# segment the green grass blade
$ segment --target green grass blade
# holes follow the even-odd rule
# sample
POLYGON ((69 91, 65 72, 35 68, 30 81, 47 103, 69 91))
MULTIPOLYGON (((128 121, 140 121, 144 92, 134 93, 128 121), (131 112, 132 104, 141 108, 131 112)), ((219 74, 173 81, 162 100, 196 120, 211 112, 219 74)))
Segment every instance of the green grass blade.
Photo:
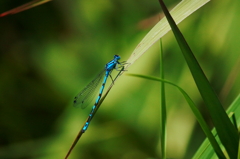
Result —
MULTIPOLYGON (((137 46, 127 61, 128 65, 126 68, 126 69, 130 66, 141 56, 157 41, 162 37, 169 31, 171 30, 171 29, 165 17, 159 21, 148 33, 137 46)), ((182 1, 175 7, 171 10, 171 13, 176 21, 177 24, 184 20, 184 19, 190 15, 198 9, 205 4, 211 0, 185 0, 183 1, 182 1)))
MULTIPOLYGON (((167 118, 166 101, 165 92, 165 83, 163 82, 161 82, 161 151, 162 159, 166 159, 166 136, 167 132, 166 128, 167 118)), ((160 53, 161 51, 160 56, 160 78, 164 79, 164 72, 163 57, 163 53, 162 42, 160 38, 160 53)))
MULTIPOLYGON (((96 106, 96 109, 92 115, 92 119, 93 118, 99 108, 112 88, 112 85, 113 87, 115 81, 117 80, 120 75, 124 70, 124 67, 122 67, 122 68, 114 79, 113 81, 106 92, 102 97, 99 102, 96 106)), ((79 140, 84 132, 82 132, 82 130, 85 125, 84 123, 83 125, 79 132, 70 148, 65 157, 65 159, 68 159, 69 156, 79 140)), ((86 122, 88 119, 87 117, 86 122)))
POLYGON ((215 138, 211 132, 207 124, 199 111, 196 107, 194 103, 190 97, 188 95, 182 88, 175 84, 169 81, 162 79, 161 79, 154 77, 147 76, 134 74, 128 74, 128 75, 136 77, 144 78, 149 80, 160 81, 160 82, 169 84, 176 87, 183 95, 188 103, 196 118, 203 130, 207 137, 211 143, 211 144, 219 158, 226 158, 220 148, 220 147, 215 138))
POLYGON ((182 52, 191 72, 196 84, 210 114, 212 118, 213 123, 217 131, 219 137, 226 150, 227 151, 230 158, 237 158, 238 150, 238 144, 239 138, 237 130, 235 128, 229 119, 220 102, 217 96, 206 77, 197 61, 186 41, 177 26, 167 9, 162 0, 159 0, 160 3, 164 13, 172 29, 179 46, 182 51, 182 52))
MULTIPOLYGON (((204 158, 212 158, 214 154, 212 153, 213 151, 209 145, 209 141, 207 138, 202 144, 198 150, 195 154, 193 158, 193 159, 204 158), (209 157, 206 157, 207 156, 209 157)), ((240 120, 240 115, 239 117, 240 111, 240 94, 230 106, 227 111, 227 114, 228 112, 230 119, 231 117, 231 113, 232 115, 233 111, 236 118, 236 122, 238 123, 239 126, 240 120)), ((216 130, 214 128, 212 131, 213 134, 216 134, 216 130)), ((238 158, 240 158, 239 154, 238 153, 238 158)))

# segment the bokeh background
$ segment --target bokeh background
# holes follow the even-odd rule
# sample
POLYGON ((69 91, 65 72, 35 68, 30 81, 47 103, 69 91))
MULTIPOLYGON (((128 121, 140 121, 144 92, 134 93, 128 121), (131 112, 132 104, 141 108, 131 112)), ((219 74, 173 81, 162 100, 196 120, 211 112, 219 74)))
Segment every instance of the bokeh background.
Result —
MULTIPOLYGON (((157 0, 153 1, 145 0, 77 0, 73 1, 63 0, 53 0, 53 1, 17 14, 0 18, 0 159, 28 159, 32 158, 41 159, 64 158, 77 134, 90 112, 91 106, 83 110, 72 107, 73 97, 101 71, 106 63, 113 58, 113 54, 119 54, 124 62, 140 41, 162 16, 161 10, 157 0)), ((70 159, 102 159, 133 159, 160 158, 160 83, 132 77, 123 74, 116 83, 94 118, 88 130, 82 137, 70 156, 70 159)), ((240 44, 240 0, 213 0, 186 19, 179 26, 212 85, 226 109, 239 94, 240 44)), ((166 86, 168 115, 167 138, 167 158, 191 158, 202 142, 205 137, 186 102, 178 90, 171 86, 166 86)), ((210 127, 212 126, 211 121, 172 33, 170 31, 163 39, 165 75, 166 79, 178 84, 190 95, 203 114, 210 127)), ((135 63, 126 72, 155 76, 159 76, 159 44, 155 44, 135 63)), ((1 13, 28 2, 28 0, 1 0, 0 9, 1 13)), ((165 2, 169 8, 173 8, 180 0, 169 0, 165 2)))

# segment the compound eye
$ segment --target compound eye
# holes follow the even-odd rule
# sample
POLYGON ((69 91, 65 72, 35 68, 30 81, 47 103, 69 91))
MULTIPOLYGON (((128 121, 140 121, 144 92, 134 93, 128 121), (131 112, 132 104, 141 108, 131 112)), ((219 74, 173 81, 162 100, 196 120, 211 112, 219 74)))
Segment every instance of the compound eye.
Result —
POLYGON ((120 56, 118 55, 114 55, 114 59, 119 60, 120 58, 120 56))

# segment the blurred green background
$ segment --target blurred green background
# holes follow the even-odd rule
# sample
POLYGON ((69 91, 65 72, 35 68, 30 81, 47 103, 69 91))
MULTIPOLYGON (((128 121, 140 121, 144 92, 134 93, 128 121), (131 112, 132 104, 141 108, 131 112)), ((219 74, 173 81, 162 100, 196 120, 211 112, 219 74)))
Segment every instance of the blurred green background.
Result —
MULTIPOLYGON (((60 0, 55 0, 45 4, 17 14, 0 18, 0 155, 0 159, 57 158, 64 158, 73 141, 90 112, 91 106, 84 110, 72 107, 73 97, 101 71, 106 63, 112 59, 114 54, 119 54, 124 62, 140 41, 159 19, 162 15, 158 1, 140 0, 131 1, 123 0, 78 0, 74 1, 60 0)), ((88 130, 82 137, 69 158, 100 159, 133 159, 160 158, 160 98, 160 87, 159 83, 131 77, 124 74, 116 83, 94 118, 88 130)), ((182 22, 179 26, 207 76, 226 109, 239 93, 240 45, 240 1, 221 0, 215 1, 213 0, 182 22)), ((182 95, 174 87, 166 86, 168 112, 167 153, 168 158, 191 158, 205 137, 182 95)), ((187 91, 202 112, 211 127, 211 121, 171 31, 163 38, 165 74, 165 78, 177 84, 187 91)), ((126 72, 157 76, 159 76, 159 44, 155 44, 133 65, 126 72)), ((28 2, 27 0, 1 0, 0 5, 1 13, 28 2)), ((167 2, 168 8, 172 8, 180 1, 172 0, 167 2)))

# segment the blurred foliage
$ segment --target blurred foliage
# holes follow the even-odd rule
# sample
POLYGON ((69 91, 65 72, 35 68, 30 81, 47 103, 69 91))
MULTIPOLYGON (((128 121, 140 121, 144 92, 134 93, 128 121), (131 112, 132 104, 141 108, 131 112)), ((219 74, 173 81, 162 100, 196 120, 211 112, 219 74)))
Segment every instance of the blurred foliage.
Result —
MULTIPOLYGON (((132 51, 144 36, 159 19, 160 7, 157 1, 140 0, 136 1, 117 0, 113 1, 95 0, 90 1, 82 0, 77 1, 53 0, 53 1, 17 14, 0 18, 0 122, 0 158, 45 158, 63 158, 66 154, 79 130, 90 112, 90 105, 86 110, 76 109, 71 106, 72 99, 104 66, 115 54, 119 54, 123 61, 127 59, 132 51)), ((159 140, 160 108, 159 92, 160 84, 140 79, 122 76, 117 82, 94 118, 88 130, 82 137, 69 158, 119 158, 123 159, 136 158, 159 158, 160 154, 159 140)), ((239 71, 240 65, 239 50, 240 32, 239 11, 240 1, 213 0, 182 22, 179 26, 226 109, 239 93, 240 84, 239 71)), ((168 126, 167 153, 168 158, 191 158, 205 137, 187 104, 177 90, 167 85, 168 126)), ((188 92, 204 115, 206 120, 210 120, 189 71, 171 32, 163 38, 165 74, 165 78, 178 84, 188 92)), ((159 76, 159 47, 157 43, 130 68, 127 72, 159 76)), ((27 0, 15 1, 1 0, 0 5, 0 12, 4 12, 27 2, 27 0)), ((170 9, 180 1, 167 1, 167 5, 170 9)))

